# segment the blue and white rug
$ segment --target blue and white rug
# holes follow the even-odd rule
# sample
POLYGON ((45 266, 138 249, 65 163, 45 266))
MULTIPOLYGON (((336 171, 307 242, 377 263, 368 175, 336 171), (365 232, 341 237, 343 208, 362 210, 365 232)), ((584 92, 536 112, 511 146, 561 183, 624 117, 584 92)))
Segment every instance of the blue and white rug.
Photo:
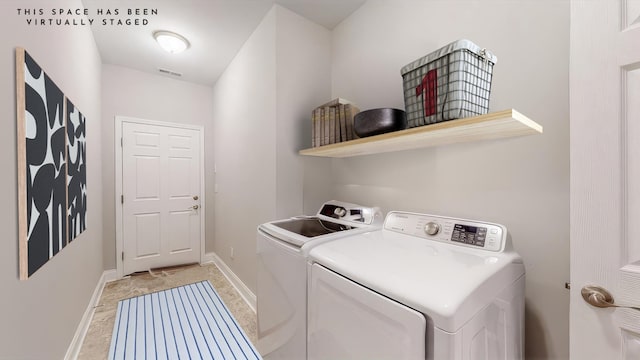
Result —
POLYGON ((108 360, 132 359, 165 359, 169 360, 180 359, 262 359, 230 313, 208 280, 167 290, 123 300, 118 303, 108 360))

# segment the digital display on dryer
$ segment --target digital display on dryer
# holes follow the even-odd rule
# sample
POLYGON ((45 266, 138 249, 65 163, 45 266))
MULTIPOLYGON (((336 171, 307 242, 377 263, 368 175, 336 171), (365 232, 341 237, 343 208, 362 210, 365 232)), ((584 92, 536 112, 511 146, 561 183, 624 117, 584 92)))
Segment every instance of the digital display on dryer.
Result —
POLYGON ((459 224, 455 224, 451 237, 451 241, 482 247, 484 247, 486 235, 487 235, 487 228, 483 227, 477 227, 459 224))

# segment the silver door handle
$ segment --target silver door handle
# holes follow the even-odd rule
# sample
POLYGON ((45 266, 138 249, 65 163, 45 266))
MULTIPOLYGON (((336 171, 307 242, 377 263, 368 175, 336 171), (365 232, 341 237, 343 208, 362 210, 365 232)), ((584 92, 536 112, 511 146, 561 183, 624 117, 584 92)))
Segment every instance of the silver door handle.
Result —
POLYGON ((197 204, 187 209, 188 210, 198 210, 199 208, 199 204, 198 206, 197 204))
POLYGON ((603 308, 625 308, 632 309, 640 311, 640 307, 629 306, 619 305, 614 304, 614 300, 611 294, 605 289, 599 286, 591 285, 593 286, 586 286, 581 289, 581 294, 584 300, 591 305, 596 307, 603 308))

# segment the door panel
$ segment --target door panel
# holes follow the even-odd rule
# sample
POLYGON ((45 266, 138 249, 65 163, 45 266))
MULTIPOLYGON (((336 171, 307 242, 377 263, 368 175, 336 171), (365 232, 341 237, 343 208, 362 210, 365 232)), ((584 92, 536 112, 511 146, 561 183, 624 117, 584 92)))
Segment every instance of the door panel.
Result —
POLYGON ((192 211, 179 211, 169 213, 168 235, 169 251, 173 253, 181 251, 189 251, 191 248, 189 240, 189 235, 191 231, 191 224, 193 217, 192 211))
POLYGON ((136 164, 135 168, 136 172, 135 176, 136 180, 135 195, 135 200, 140 200, 144 199, 149 200, 160 200, 160 160, 159 156, 135 156, 136 164))
POLYGON ((571 1, 571 62, 570 66, 571 128, 571 316, 570 334, 572 358, 600 358, 623 359, 640 358, 640 311, 620 308, 596 308, 586 303, 581 297, 581 289, 588 285, 604 286, 613 296, 614 304, 640 306, 640 230, 638 223, 640 212, 640 108, 640 0, 620 0, 615 1, 571 1))
POLYGON ((192 196, 190 186, 192 179, 190 179, 190 159, 180 158, 170 158, 168 163, 169 167, 169 196, 172 198, 189 198, 192 196))
MULTIPOLYGON (((640 63, 623 68, 623 115, 627 130, 626 143, 628 147, 626 164, 627 164, 628 187, 627 188, 629 199, 640 199, 640 186, 636 180, 640 180, 640 143, 636 140, 640 138, 640 100, 640 63)), ((626 227, 628 232, 626 239, 626 245, 628 249, 626 263, 631 263, 640 260, 640 242, 628 240, 640 238, 640 229, 637 225, 640 218, 640 203, 637 201, 627 201, 628 206, 627 210, 628 212, 627 221, 629 222, 626 227)))
POLYGON ((135 217, 136 225, 135 234, 132 234, 131 240, 135 242, 136 246, 136 251, 134 255, 138 258, 152 256, 158 256, 160 253, 159 242, 143 241, 143 239, 152 239, 160 237, 160 213, 154 213, 152 214, 136 214, 135 217))
POLYGON ((622 346, 624 350, 622 359, 627 360, 635 360, 640 359, 640 336, 636 333, 631 332, 627 331, 622 331, 622 337, 623 341, 622 346))
POLYGON ((125 201, 122 206, 123 262, 123 275, 152 268, 199 262, 201 255, 201 218, 200 201, 201 157, 200 131, 169 126, 124 121, 122 125, 122 193, 125 201))

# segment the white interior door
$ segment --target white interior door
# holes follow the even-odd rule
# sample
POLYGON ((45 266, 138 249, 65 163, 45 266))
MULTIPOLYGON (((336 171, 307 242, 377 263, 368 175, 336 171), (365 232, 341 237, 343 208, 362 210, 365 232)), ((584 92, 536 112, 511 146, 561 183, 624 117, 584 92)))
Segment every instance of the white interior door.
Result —
MULTIPOLYGON (((640 359, 640 310, 625 308, 598 308, 586 303, 580 293, 584 286, 598 285, 611 292, 614 304, 640 306, 640 0, 571 1, 570 111, 571 115, 571 295, 570 350, 572 359, 640 359)), ((592 294, 592 299, 597 300, 599 296, 592 294)))
POLYGON ((123 250, 122 259, 124 275, 153 268, 198 262, 201 258, 201 158, 201 130, 124 121, 122 125, 122 226, 123 250))

